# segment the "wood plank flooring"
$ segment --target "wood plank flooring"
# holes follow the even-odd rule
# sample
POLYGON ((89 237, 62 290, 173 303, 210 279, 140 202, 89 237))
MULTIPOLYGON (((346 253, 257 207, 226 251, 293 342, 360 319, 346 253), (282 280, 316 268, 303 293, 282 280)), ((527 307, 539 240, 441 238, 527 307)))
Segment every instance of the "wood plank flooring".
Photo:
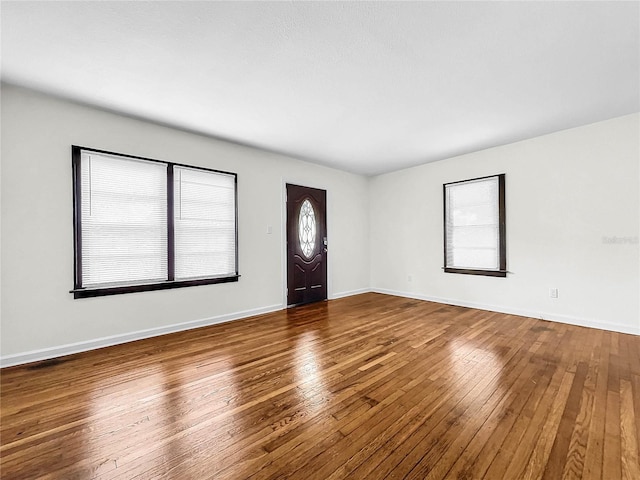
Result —
POLYGON ((362 479, 640 479, 640 337, 572 326, 514 316, 376 294, 364 294, 141 341, 1 371, 1 474, 3 479, 263 479, 298 478, 307 480, 362 479))

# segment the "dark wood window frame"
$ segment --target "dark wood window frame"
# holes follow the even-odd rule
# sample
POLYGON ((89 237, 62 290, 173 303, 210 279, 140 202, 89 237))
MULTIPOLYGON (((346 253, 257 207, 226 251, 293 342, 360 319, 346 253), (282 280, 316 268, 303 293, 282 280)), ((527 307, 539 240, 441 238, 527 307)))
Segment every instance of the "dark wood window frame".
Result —
POLYGON ((443 214, 444 236, 444 265, 443 270, 447 273, 452 273, 500 277, 506 277, 508 273, 506 267, 506 224, 505 191, 505 174, 497 174, 443 184, 443 214), (449 267, 447 264, 447 186, 489 179, 492 178, 498 178, 498 203, 499 225, 499 268, 496 270, 461 268, 449 267))
POLYGON ((238 272, 238 201, 237 174, 230 172, 159 160, 155 159, 72 145, 72 154, 74 250, 74 288, 69 292, 74 294, 74 299, 110 295, 168 289, 222 283, 237 282, 240 276, 238 272), (86 288, 82 286, 82 280, 81 189, 81 177, 80 164, 82 152, 91 152, 144 161, 159 163, 167 165, 167 236, 168 258, 168 275, 166 281, 125 285, 86 288), (183 280, 175 280, 175 253, 173 195, 173 170, 175 166, 234 176, 235 241, 235 274, 183 280))

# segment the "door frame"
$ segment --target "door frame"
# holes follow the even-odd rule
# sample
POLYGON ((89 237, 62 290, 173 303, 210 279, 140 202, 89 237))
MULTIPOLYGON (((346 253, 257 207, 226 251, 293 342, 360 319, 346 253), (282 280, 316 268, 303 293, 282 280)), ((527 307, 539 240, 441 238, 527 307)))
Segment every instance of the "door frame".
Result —
MULTIPOLYGON (((287 194, 286 185, 291 184, 311 188, 320 189, 326 191, 326 223, 328 250, 331 254, 331 239, 329 229, 330 192, 326 185, 312 180, 288 177, 282 177, 281 184, 281 273, 282 295, 282 303, 283 309, 289 308, 287 294, 287 270, 288 266, 287 241, 287 194)), ((327 255, 327 301, 333 298, 332 294, 333 290, 332 285, 331 267, 329 259, 331 255, 327 255)))

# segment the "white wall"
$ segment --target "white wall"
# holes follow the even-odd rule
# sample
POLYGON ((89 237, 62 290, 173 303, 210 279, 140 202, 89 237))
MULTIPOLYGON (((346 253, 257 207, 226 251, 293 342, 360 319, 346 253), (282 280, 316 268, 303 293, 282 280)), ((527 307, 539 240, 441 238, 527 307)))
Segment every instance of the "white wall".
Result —
POLYGON ((93 109, 2 84, 2 155, 0 191, 2 245, 0 346, 3 365, 38 359, 284 307, 284 182, 328 189, 329 298, 373 289, 379 291, 640 334, 639 256, 637 243, 604 243, 602 237, 635 238, 639 235, 640 115, 635 114, 369 179, 282 156, 93 109), (70 148, 72 144, 238 172, 240 281, 233 283, 76 300, 68 292, 73 286, 72 193, 70 148), (442 273, 442 183, 497 173, 507 173, 507 248, 509 276, 505 279, 442 273), (549 299, 548 288, 559 288, 559 299, 549 299), (274 228, 271 236, 266 233, 268 224, 274 228))
POLYGON ((326 189, 328 198, 329 274, 329 298, 368 289, 369 277, 368 224, 368 179, 274 154, 156 125, 63 101, 8 85, 2 85, 2 158, 1 201, 2 255, 1 352, 4 364, 36 359, 173 330, 172 325, 195 321, 194 325, 282 308, 284 295, 283 191, 285 181, 326 189), (73 285, 71 144, 236 172, 238 176, 240 282, 75 300, 69 292, 73 285), (267 235, 267 225, 273 226, 273 234, 267 235))
POLYGON ((634 114, 376 177, 370 183, 371 215, 371 285, 373 290, 566 322, 640 334, 639 289, 639 212, 640 114, 634 114), (511 272, 506 279, 445 273, 441 269, 443 262, 442 183, 506 172, 507 250, 507 268, 511 272), (630 243, 605 243, 603 237, 616 237, 630 243), (559 288, 559 299, 548 298, 550 287, 559 288))

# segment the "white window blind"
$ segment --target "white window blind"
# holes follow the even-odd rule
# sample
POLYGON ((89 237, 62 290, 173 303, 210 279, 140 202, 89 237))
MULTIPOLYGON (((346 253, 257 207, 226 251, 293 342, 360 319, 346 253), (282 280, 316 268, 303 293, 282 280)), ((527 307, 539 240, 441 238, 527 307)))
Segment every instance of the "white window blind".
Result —
POLYGON ((73 294, 78 298, 222 283, 238 281, 237 260, 236 175, 150 159, 72 146, 74 182, 75 272, 73 294))
POLYGON ((235 213, 235 176, 227 174, 175 166, 174 171, 174 187, 175 279, 180 280, 236 274, 236 250, 235 246, 236 236, 235 213))
POLYGON ((499 270, 500 266, 499 196, 499 181, 497 176, 488 178, 445 185, 446 267, 466 269, 499 270))
POLYGON ((167 164, 149 162, 90 152, 83 152, 81 158, 81 242, 82 286, 87 287, 135 284, 167 280, 167 164))

